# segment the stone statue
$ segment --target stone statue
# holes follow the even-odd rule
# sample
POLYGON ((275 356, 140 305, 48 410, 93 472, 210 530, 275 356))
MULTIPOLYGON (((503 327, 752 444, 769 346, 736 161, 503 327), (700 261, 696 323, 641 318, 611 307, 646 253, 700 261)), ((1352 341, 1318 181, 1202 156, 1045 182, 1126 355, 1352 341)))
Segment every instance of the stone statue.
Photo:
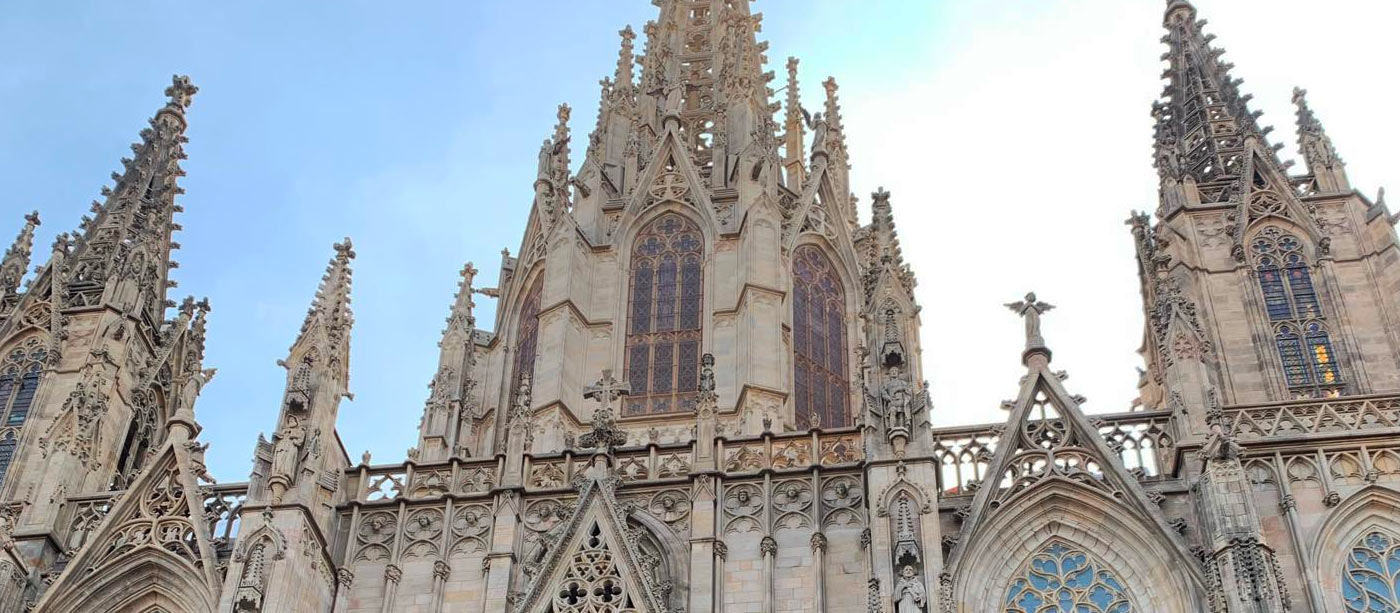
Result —
POLYGON ((301 445, 306 441, 306 429, 295 416, 289 416, 286 424, 281 432, 277 433, 274 445, 271 476, 282 477, 289 483, 294 479, 299 459, 301 445))
POLYGON ((904 565, 900 572, 900 577, 895 587, 896 613, 923 613, 926 601, 926 588, 918 577, 916 569, 912 566, 904 565))
POLYGON ((912 396, 909 383, 902 378, 900 367, 891 367, 888 372, 888 376, 881 389, 881 401, 884 406, 887 425, 889 429, 900 428, 911 429, 913 420, 910 411, 912 396))
POLYGON ((1026 349, 1045 348, 1045 343, 1041 334, 1040 321, 1040 315, 1054 308, 1053 305, 1044 302, 1038 301, 1034 292, 1028 292, 1023 300, 1004 305, 1025 318, 1026 336, 1026 349))

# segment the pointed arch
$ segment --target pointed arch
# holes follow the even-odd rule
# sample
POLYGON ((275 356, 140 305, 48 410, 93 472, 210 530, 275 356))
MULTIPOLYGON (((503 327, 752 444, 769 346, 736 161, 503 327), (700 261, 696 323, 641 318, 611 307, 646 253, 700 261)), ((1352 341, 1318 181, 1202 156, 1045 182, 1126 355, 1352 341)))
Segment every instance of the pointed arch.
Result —
MULTIPOLYGON (((1375 570, 1390 571, 1391 599, 1400 597, 1400 544, 1400 492, 1381 485, 1371 485, 1351 495, 1334 508, 1313 539, 1313 555, 1322 597, 1328 611, 1356 611, 1389 610, 1360 608, 1356 603, 1368 603, 1366 586, 1353 577, 1354 570, 1365 576, 1368 549, 1382 560, 1391 558, 1390 567, 1383 561, 1381 569, 1370 568, 1373 580, 1375 570), (1373 533, 1389 541, 1383 546, 1379 542, 1367 543, 1373 533)), ((1386 594, 1378 590, 1380 586, 1373 584, 1369 602, 1383 602, 1386 594)))
POLYGON ((1339 395, 1343 390, 1343 376, 1321 299, 1313 278, 1312 263, 1308 246, 1293 230, 1292 225, 1277 220, 1263 225, 1250 233, 1248 250, 1261 297, 1265 317, 1271 330, 1285 385, 1292 396, 1313 397, 1339 395))
POLYGON ((540 323, 539 319, 544 275, 542 266, 527 286, 516 315, 516 327, 514 341, 515 350, 511 377, 508 383, 508 399, 513 398, 524 376, 528 375, 533 379, 540 323))
MULTIPOLYGON (((87 611, 105 613, 145 613, 153 609, 197 613, 214 613, 217 600, 198 570, 174 554, 159 548, 143 548, 138 552, 97 572, 91 572, 65 587, 61 593, 54 592, 54 598, 41 604, 37 612, 87 611)), ((81 572, 83 570, 70 567, 67 572, 81 572)))
POLYGON ((680 211, 667 210, 647 220, 631 238, 629 252, 624 372, 632 390, 623 406, 622 415, 630 416, 681 412, 692 409, 698 388, 699 362, 704 329, 705 249, 706 238, 698 222, 680 211))
MULTIPOLYGON (((1187 569, 1197 563, 1174 554, 1175 549, 1162 542, 1164 536, 1122 504, 1098 490, 1060 478, 1052 478, 995 511, 974 534, 963 536, 966 555, 960 556, 954 568, 954 599, 968 610, 981 610, 985 603, 995 602, 1004 607, 1017 579, 1023 579, 1034 558, 1055 543, 1062 543, 1095 559, 1123 580, 1120 591, 1129 602, 1139 605, 1150 604, 1152 612, 1185 613, 1198 610, 1200 587, 1187 569), (1018 557, 1007 559, 1006 552, 1020 552, 1018 557)), ((1104 611, 1124 610, 1109 608, 1104 611)))
POLYGON ((41 382, 45 363, 48 356, 47 345, 40 334, 27 336, 10 346, 0 357, 0 485, 3 485, 16 449, 19 435, 27 421, 41 382))
POLYGON ((803 244, 794 249, 792 256, 792 330, 794 359, 793 402, 795 423, 800 428, 810 427, 815 421, 828 428, 846 427, 851 422, 847 316, 847 291, 836 266, 823 249, 813 244, 803 244))

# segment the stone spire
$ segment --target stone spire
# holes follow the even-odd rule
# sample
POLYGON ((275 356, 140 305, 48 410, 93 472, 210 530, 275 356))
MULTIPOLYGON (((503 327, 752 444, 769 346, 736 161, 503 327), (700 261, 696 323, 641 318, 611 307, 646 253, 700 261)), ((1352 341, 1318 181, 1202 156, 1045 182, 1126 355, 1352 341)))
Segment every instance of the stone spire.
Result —
POLYGON ((801 107, 798 74, 799 58, 789 57, 787 61, 787 82, 785 94, 784 139, 785 154, 784 161, 786 185, 792 190, 800 192, 805 178, 805 124, 804 111, 801 107))
POLYGON ((571 108, 566 104, 560 104, 557 110, 557 121, 551 138, 544 141, 540 149, 535 190, 536 194, 534 208, 545 230, 552 228, 555 222, 569 210, 570 154, 570 132, 568 124, 571 114, 571 108))
POLYGON ((132 145, 134 158, 123 159, 124 172, 112 174, 116 185, 102 190, 105 202, 93 204, 94 219, 85 216, 67 260, 71 272, 64 278, 72 306, 94 305, 104 301, 123 312, 144 315, 152 322, 161 322, 163 309, 171 305, 166 298, 167 289, 175 285, 167 280, 169 270, 178 265, 169 260, 172 251, 179 247, 170 237, 179 228, 172 216, 183 209, 174 200, 183 191, 176 182, 184 173, 179 164, 186 156, 183 149, 187 124, 185 110, 198 90, 185 76, 175 76, 165 93, 169 99, 150 121, 150 127, 141 132, 141 142, 132 145))
POLYGON ((1306 90, 1294 87, 1292 100, 1296 107, 1297 126, 1299 150, 1307 166, 1308 171, 1314 178, 1318 191, 1325 193, 1348 192, 1351 188, 1345 172, 1345 164, 1338 155, 1329 137, 1309 106, 1306 99, 1306 90))
POLYGON ((865 239, 866 274, 865 287, 867 298, 873 293, 881 277, 887 273, 894 276, 895 280, 912 300, 915 281, 912 269, 904 262, 890 202, 890 192, 880 188, 872 194, 872 221, 865 239))
POLYGON ((1251 96, 1239 93, 1240 80, 1229 76, 1233 65, 1219 59, 1225 52, 1210 45, 1215 36, 1203 33, 1204 20, 1197 21, 1195 8, 1184 0, 1172 0, 1163 18, 1167 33, 1162 39, 1169 47, 1161 58, 1170 64, 1162 76, 1168 81, 1160 101, 1154 103, 1152 112, 1156 122, 1155 162, 1162 184, 1162 206, 1158 215, 1169 216, 1189 201, 1216 202, 1228 200, 1242 188, 1239 184, 1253 151, 1264 152, 1260 157, 1277 168, 1278 162, 1264 139, 1271 128, 1260 128, 1256 119, 1262 113, 1249 111, 1247 104, 1251 96))
POLYGON ((634 55, 634 41, 637 35, 629 24, 618 32, 621 40, 613 82, 614 86, 618 88, 630 89, 634 87, 634 78, 633 67, 636 62, 634 55))
POLYGON ((34 211, 24 217, 25 223, 11 247, 7 249, 0 261, 0 311, 6 310, 16 302, 21 283, 28 269, 31 256, 35 229, 40 223, 38 212, 34 211))
POLYGON ((321 495, 314 484, 322 469, 346 463, 343 453, 334 453, 335 427, 340 398, 348 395, 349 335, 354 322, 350 304, 351 274, 350 262, 355 256, 350 238, 334 245, 335 255, 331 258, 298 336, 289 351, 289 358, 278 363, 288 369, 287 385, 276 428, 270 443, 260 438, 259 447, 270 448, 270 463, 259 464, 264 456, 255 459, 254 484, 250 489, 273 504, 298 503, 320 510, 317 498, 321 495))
POLYGON ((834 77, 829 77, 822 84, 826 94, 824 112, 829 128, 826 147, 829 152, 842 155, 844 161, 845 146, 844 127, 837 91, 838 85, 834 77))
POLYGON ((321 364, 330 366, 329 373, 337 379, 342 390, 348 385, 349 351, 350 332, 353 325, 353 313, 351 309, 351 294, 352 271, 350 264, 355 256, 351 239, 347 238, 333 245, 335 255, 330 259, 299 333, 290 350, 293 356, 313 350, 320 356, 321 364))
POLYGON ((476 382, 473 376, 476 364, 475 338, 476 334, 476 322, 473 310, 473 280, 478 271, 469 261, 461 271, 461 279, 441 342, 439 366, 430 385, 430 396, 426 402, 420 429, 419 457, 424 461, 440 461, 455 453, 463 456, 470 455, 475 414, 474 393, 476 382))

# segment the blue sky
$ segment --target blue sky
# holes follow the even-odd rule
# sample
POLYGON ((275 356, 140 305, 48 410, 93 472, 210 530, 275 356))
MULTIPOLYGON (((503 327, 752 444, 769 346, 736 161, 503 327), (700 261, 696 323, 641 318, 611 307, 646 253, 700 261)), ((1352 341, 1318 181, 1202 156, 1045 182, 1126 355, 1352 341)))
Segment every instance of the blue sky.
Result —
MULTIPOLYGON (((9 5, 0 28, 0 178, 8 189, 0 204, 0 239, 8 241, 29 209, 41 210, 40 253, 57 232, 71 230, 162 99, 171 73, 189 74, 201 90, 191 110, 177 290, 209 298, 214 305, 206 363, 220 370, 197 406, 214 473, 223 480, 245 479, 256 433, 272 428, 285 375, 275 364, 292 342, 334 242, 349 234, 357 247, 351 387, 357 398, 342 404, 340 430, 352 457, 369 448, 380 461, 397 460, 415 440, 418 417, 437 358, 436 344, 463 262, 476 261, 481 285, 493 285, 502 247, 516 250, 530 200, 537 144, 550 133, 557 103, 571 103, 575 135, 592 130, 600 78, 612 74, 621 26, 640 27, 656 10, 644 0, 378 3, 24 2, 9 5)), ((1148 106, 1158 91, 1161 1, 1149 0, 870 2, 769 0, 760 3, 771 68, 780 74, 787 55, 800 56, 806 106, 819 108, 824 77, 838 77, 861 203, 878 186, 890 187, 906 253, 920 279, 926 365, 940 424, 999 420, 998 400, 1015 392, 1019 326, 1000 306, 1032 287, 1061 308, 1047 318, 1047 337, 1093 410, 1124 411, 1133 397, 1141 316, 1126 219, 1129 210, 1155 207, 1148 106)), ((1197 3, 1270 122, 1280 127, 1273 140, 1293 146, 1288 88, 1303 83, 1362 191, 1372 194, 1396 166, 1395 71, 1376 71, 1399 60, 1385 25, 1397 15, 1389 4, 1339 0, 1329 12, 1304 21, 1296 17, 1316 4, 1299 0, 1202 0, 1197 3)), ((492 321, 492 301, 479 298, 479 321, 492 321)))

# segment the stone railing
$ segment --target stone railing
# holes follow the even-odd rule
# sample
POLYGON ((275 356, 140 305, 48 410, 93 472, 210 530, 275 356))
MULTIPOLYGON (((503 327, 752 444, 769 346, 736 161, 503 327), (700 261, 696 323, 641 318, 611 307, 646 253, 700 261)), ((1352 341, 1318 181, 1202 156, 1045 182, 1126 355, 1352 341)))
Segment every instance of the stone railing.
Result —
POLYGON ((1400 395, 1378 395, 1372 396, 1309 400, 1261 405, 1242 405, 1227 407, 1225 412, 1231 423, 1232 432, 1242 440, 1351 433, 1400 427, 1400 395))
MULTIPOLYGON (((351 467, 346 474, 348 482, 355 484, 355 501, 369 503, 436 498, 446 495, 461 496, 484 495, 504 481, 506 466, 503 458, 452 461, 428 464, 409 463, 392 465, 351 467)), ((714 456, 720 469, 728 473, 743 474, 764 471, 806 470, 814 466, 831 467, 853 466, 864 460, 861 435, 855 427, 836 430, 762 434, 758 436, 732 439, 721 437, 714 441, 714 456)), ((661 483, 688 479, 696 452, 694 442, 623 446, 614 450, 615 464, 623 483, 661 483)), ((575 477, 587 468, 593 454, 585 451, 526 455, 520 481, 528 491, 569 490, 575 477)))
MULTIPOLYGON (((1170 411, 1143 411, 1087 416, 1112 450, 1117 451, 1126 468, 1135 473, 1140 479, 1160 476, 1162 467, 1166 463, 1172 443, 1169 427, 1170 411)), ((1006 424, 983 424, 979 425, 933 429, 934 455, 939 464, 939 490, 944 497, 969 494, 987 478, 986 472, 1002 436, 1006 424)))

